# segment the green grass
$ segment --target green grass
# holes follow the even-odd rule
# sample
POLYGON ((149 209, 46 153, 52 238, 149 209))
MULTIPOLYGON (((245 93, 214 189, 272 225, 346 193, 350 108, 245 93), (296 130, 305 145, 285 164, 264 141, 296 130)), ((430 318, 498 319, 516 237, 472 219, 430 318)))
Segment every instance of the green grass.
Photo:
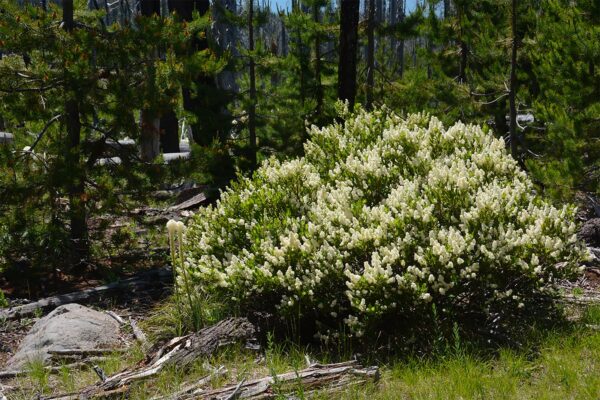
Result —
MULTIPOLYGON (((366 399, 370 400, 401 399, 600 399, 600 332, 590 327, 600 324, 600 307, 591 307, 582 311, 580 321, 567 328, 548 332, 539 332, 530 342, 518 349, 503 348, 492 354, 478 349, 469 349, 469 343, 453 343, 435 355, 422 358, 400 356, 382 365, 380 382, 364 387, 354 387, 338 394, 316 393, 310 398, 327 399, 366 399)), ((162 371, 157 377, 134 385, 129 399, 149 399, 155 396, 174 393, 185 385, 195 381, 221 366, 227 370, 226 374, 213 378, 209 386, 214 388, 237 382, 305 368, 307 356, 313 361, 332 362, 337 358, 328 353, 314 354, 307 348, 288 343, 282 343, 270 338, 262 352, 251 351, 239 346, 229 346, 210 359, 200 360, 187 371, 171 368, 162 371)), ((91 370, 77 371, 61 368, 58 374, 50 375, 39 365, 30 365, 30 376, 19 378, 9 385, 22 388, 8 398, 15 399, 30 399, 38 393, 53 394, 73 391, 98 380, 91 370)), ((136 348, 125 357, 118 354, 112 355, 100 365, 107 374, 115 373, 126 366, 134 364, 143 358, 142 349, 136 348)), ((299 386, 294 396, 301 399, 307 397, 299 386)))
POLYGON ((416 359, 395 363, 384 368, 380 383, 374 387, 357 389, 345 393, 339 398, 348 399, 367 399, 372 400, 397 399, 600 399, 600 333, 590 330, 582 329, 569 333, 552 333, 534 348, 516 350, 502 349, 494 358, 482 358, 469 353, 454 354, 434 360, 422 360, 416 359))

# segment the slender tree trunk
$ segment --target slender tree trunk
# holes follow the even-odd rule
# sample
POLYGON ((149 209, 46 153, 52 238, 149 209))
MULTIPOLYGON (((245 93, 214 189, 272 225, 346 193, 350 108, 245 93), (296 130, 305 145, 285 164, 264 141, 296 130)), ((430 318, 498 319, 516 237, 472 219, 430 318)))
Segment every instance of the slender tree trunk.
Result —
POLYGON ((461 39, 459 42, 460 59, 459 70, 459 83, 466 83, 467 79, 466 72, 468 60, 468 53, 469 51, 467 43, 461 39))
MULTIPOLYGON (((315 36, 315 50, 315 68, 316 90, 316 97, 317 105, 315 110, 317 117, 322 116, 323 102, 323 97, 324 97, 322 84, 321 79, 321 43, 320 32, 317 32, 315 36)), ((316 0, 313 4, 313 21, 318 25, 320 22, 320 6, 316 0)))
MULTIPOLYGON (((172 153, 179 152, 179 135, 178 120, 175 111, 170 108, 160 112, 160 118, 153 117, 149 110, 144 110, 142 119, 146 124, 147 132, 143 132, 142 136, 147 142, 141 147, 145 148, 142 152, 142 158, 149 161, 153 160, 159 154, 161 149, 165 153, 172 153)), ((161 0, 140 0, 141 16, 161 15, 161 0)))
POLYGON ((250 103, 248 113, 249 147, 250 145, 250 159, 251 169, 254 170, 257 165, 257 149, 256 126, 256 80, 254 55, 252 53, 254 49, 254 0, 249 0, 248 7, 248 31, 249 49, 250 53, 249 62, 250 96, 250 103))
MULTIPOLYGON (((70 83, 66 83, 65 121, 68 139, 67 154, 66 158, 71 172, 68 190, 69 200, 69 213, 72 250, 71 268, 78 268, 88 258, 89 250, 86 211, 85 178, 81 163, 80 145, 81 135, 81 125, 79 111, 79 105, 76 92, 70 87, 70 83)), ((74 9, 73 0, 63 0, 63 22, 65 31, 70 33, 74 31, 74 9)))
MULTIPOLYGON (((391 0, 390 5, 390 24, 393 28, 398 22, 398 0, 391 0)), ((392 54, 390 58, 390 64, 393 66, 397 60, 395 58, 395 53, 397 45, 397 41, 395 35, 391 34, 390 37, 390 49, 392 50, 392 54)))
MULTIPOLYGON (((140 143, 142 160, 149 162, 153 161, 160 153, 160 121, 157 110, 143 109, 140 116, 141 130, 141 134, 140 143)), ((141 0, 140 4, 141 8, 141 15, 145 17, 150 17, 154 15, 159 15, 160 11, 160 0, 141 0)), ((147 72, 147 81, 150 82, 150 89, 146 95, 150 97, 154 95, 155 88, 153 86, 155 74, 155 69, 153 65, 149 65, 147 72)), ((154 52, 158 52, 155 48, 154 52)))
POLYGON ((286 28, 284 21, 281 15, 280 16, 281 36, 281 56, 283 57, 287 57, 288 53, 288 40, 286 28))
POLYGON ((460 55, 459 70, 459 83, 466 83, 467 79, 466 72, 468 60, 468 54, 469 50, 468 46, 463 37, 463 29, 462 31, 464 6, 462 5, 457 8, 459 36, 458 41, 460 55))
MULTIPOLYGON (((404 74, 404 68, 405 62, 404 60, 405 42, 404 38, 402 38, 399 43, 398 48, 398 55, 397 55, 399 67, 399 77, 402 78, 404 74)), ((402 0, 401 3, 400 17, 399 18, 400 23, 404 23, 406 8, 406 4, 405 0, 402 0)))
MULTIPOLYGON (((432 79, 432 70, 431 63, 432 47, 431 38, 429 33, 428 32, 425 38, 426 43, 425 43, 427 54, 427 58, 426 63, 427 61, 427 67, 426 69, 427 73, 427 77, 429 80, 432 79)), ((434 12, 432 9, 430 12, 434 12)))
POLYGON ((517 59, 517 48, 518 44, 517 33, 517 0, 512 0, 511 19, 511 33, 512 37, 511 56, 510 85, 509 99, 510 117, 510 147, 512 156, 516 158, 518 149, 517 146, 517 137, 516 124, 517 120, 516 99, 517 81, 516 77, 517 59))
POLYGON ((450 16, 450 14, 451 0, 444 0, 443 2, 444 12, 443 17, 444 15, 444 19, 448 19, 450 16))
POLYGON ((348 101, 350 110, 353 110, 356 96, 356 88, 358 37, 359 10, 360 4, 359 0, 346 0, 341 2, 339 49, 338 80, 338 98, 345 101, 348 101))
POLYGON ((368 0, 368 13, 367 36, 368 43, 367 44, 367 71, 366 94, 366 109, 372 109, 374 84, 374 69, 375 65, 374 61, 375 41, 374 35, 375 21, 375 0, 368 0))
MULTIPOLYGON (((299 58, 300 70, 299 68, 300 97, 301 103, 304 107, 305 100, 306 72, 306 68, 305 66, 307 57, 305 53, 305 46, 303 45, 301 33, 300 28, 296 28, 296 36, 297 50, 299 58)), ((294 13, 298 13, 302 12, 299 1, 292 1, 292 9, 294 13)))
MULTIPOLYGON (((212 77, 199 73, 195 79, 197 89, 197 95, 193 98, 192 91, 188 88, 183 88, 183 105, 185 110, 197 116, 197 121, 191 126, 194 139, 195 142, 203 146, 210 146, 214 141, 226 136, 225 132, 221 132, 222 112, 220 103, 213 100, 220 94, 212 77)), ((168 6, 170 11, 175 13, 181 22, 190 22, 193 18, 193 12, 196 11, 201 15, 205 15, 209 10, 210 3, 209 0, 168 0, 168 6)), ((204 50, 208 48, 208 40, 195 38, 192 41, 192 51, 195 52, 204 50)))

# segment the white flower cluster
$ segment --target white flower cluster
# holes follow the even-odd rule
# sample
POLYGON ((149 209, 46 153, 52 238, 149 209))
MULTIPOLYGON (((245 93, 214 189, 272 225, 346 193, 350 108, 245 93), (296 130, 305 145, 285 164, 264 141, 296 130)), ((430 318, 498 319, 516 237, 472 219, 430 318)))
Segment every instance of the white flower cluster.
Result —
POLYGON ((412 312, 427 304, 469 292, 477 307, 495 301, 505 301, 517 308, 527 307, 527 295, 549 289, 555 280, 576 272, 585 253, 577 242, 572 207, 556 208, 533 194, 531 181, 506 152, 503 142, 477 126, 458 123, 446 130, 438 119, 421 113, 402 118, 385 108, 369 113, 361 110, 343 123, 310 130, 311 140, 305 144, 305 157, 285 162, 268 160, 251 179, 241 180, 223 194, 216 206, 201 210, 194 218, 185 234, 185 266, 200 290, 219 293, 246 307, 275 309, 283 316, 293 313, 302 313, 323 321, 343 321, 359 336, 366 322, 390 315, 412 312))

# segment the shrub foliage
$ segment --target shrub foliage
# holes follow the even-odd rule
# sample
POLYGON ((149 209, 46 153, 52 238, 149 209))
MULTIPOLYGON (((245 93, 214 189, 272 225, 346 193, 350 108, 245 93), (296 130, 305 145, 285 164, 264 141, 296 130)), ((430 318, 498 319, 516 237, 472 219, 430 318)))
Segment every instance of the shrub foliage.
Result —
POLYGON ((557 208, 537 196, 530 180, 506 151, 503 142, 477 126, 458 123, 446 129, 436 117, 417 113, 404 118, 384 108, 369 113, 361 110, 352 115, 341 109, 343 121, 323 128, 311 127, 304 157, 287 161, 269 160, 250 178, 243 178, 229 188, 214 207, 203 209, 194 217, 185 234, 185 276, 191 276, 200 290, 226 299, 241 310, 267 312, 307 324, 312 332, 325 337, 342 331, 357 336, 385 327, 394 329, 438 310, 458 318, 476 315, 488 322, 492 313, 515 315, 535 306, 533 299, 552 294, 554 282, 577 272, 585 253, 577 242, 572 206, 557 208))

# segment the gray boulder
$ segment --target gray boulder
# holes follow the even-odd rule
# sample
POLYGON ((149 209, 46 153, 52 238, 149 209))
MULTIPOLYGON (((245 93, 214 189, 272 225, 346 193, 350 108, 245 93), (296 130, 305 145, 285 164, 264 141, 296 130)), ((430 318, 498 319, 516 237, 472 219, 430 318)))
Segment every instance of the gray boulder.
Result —
POLYGON ((5 370, 19 370, 25 367, 27 363, 36 360, 47 363, 50 358, 49 351, 71 350, 108 349, 119 348, 122 344, 119 323, 109 315, 77 304, 67 304, 57 308, 46 316, 37 321, 19 346, 18 350, 5 366, 5 370))
POLYGON ((594 218, 587 221, 581 228, 578 235, 581 240, 585 241, 588 246, 596 247, 600 247, 600 218, 594 218))

